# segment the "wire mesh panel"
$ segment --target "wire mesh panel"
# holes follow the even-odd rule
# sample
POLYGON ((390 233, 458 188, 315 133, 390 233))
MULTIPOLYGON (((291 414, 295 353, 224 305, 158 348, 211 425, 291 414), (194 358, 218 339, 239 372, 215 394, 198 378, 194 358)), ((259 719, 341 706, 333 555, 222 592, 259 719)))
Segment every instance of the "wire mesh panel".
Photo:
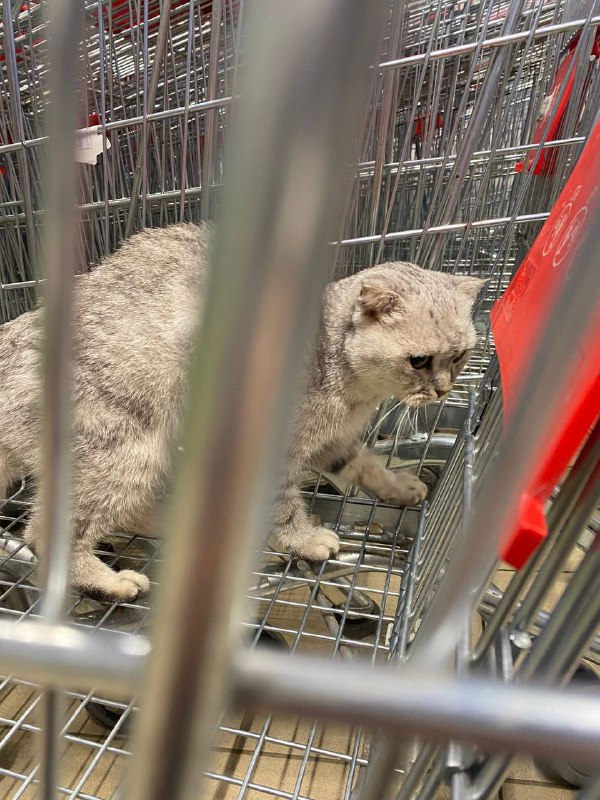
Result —
MULTIPOLYGON (((80 124, 78 156, 83 163, 79 171, 79 197, 81 205, 81 234, 80 271, 97 262, 136 228, 200 219, 200 193, 205 169, 211 177, 204 186, 218 185, 222 178, 223 132, 233 89, 233 79, 236 63, 236 39, 240 14, 238 2, 108 2, 85 6, 85 43, 79 54, 82 78, 78 104, 80 124)), ((46 139, 44 125, 48 50, 45 3, 32 3, 23 7, 6 5, 3 30, 4 44, 1 159, 3 163, 0 203, 2 210, 3 284, 20 284, 34 279, 32 253, 38 239, 43 183, 39 159, 46 139)), ((3 293, 3 317, 10 318, 32 305, 34 294, 15 287, 3 293)))
MULTIPOLYGON (((597 114, 600 89, 597 67, 600 9, 592 2, 390 2, 377 66, 372 71, 369 107, 356 153, 343 221, 330 248, 331 275, 343 276, 384 260, 408 260, 440 270, 489 278, 477 316, 478 344, 473 357, 447 401, 414 412, 392 398, 379 409, 364 435, 369 446, 392 470, 417 469, 431 490, 429 507, 400 509, 377 501, 333 475, 304 475, 303 493, 313 518, 341 535, 341 554, 318 567, 291 557, 270 541, 247 589, 245 634, 255 647, 370 664, 405 655, 445 571, 461 521, 465 439, 458 434, 468 418, 477 439, 477 470, 491 461, 501 425, 500 398, 487 313, 534 240, 575 163, 597 114)), ((136 229, 215 217, 225 175, 224 152, 243 56, 245 4, 237 0, 109 0, 85 5, 78 115, 79 272, 98 262, 136 229)), ((0 320, 4 322, 33 307, 37 293, 36 254, 41 245, 48 90, 47 2, 11 3, 4 0, 0 46, 0 320)), ((222 719, 208 773, 210 798, 349 798, 369 760, 369 737, 361 730, 286 717, 229 711, 222 719)), ((136 701, 71 687, 62 733, 66 748, 59 794, 73 798, 111 798, 117 795, 131 747, 129 737, 136 701)), ((33 737, 41 730, 39 687, 15 675, 4 676, 0 698, 0 795, 7 798, 33 797, 40 771, 33 737)), ((36 559, 20 537, 30 506, 30 485, 23 479, 1 503, 0 612, 14 621, 39 618, 41 601, 36 559)), ((76 628, 114 631, 125 637, 150 631, 153 598, 112 606, 70 595, 67 618, 76 628)), ((154 539, 117 531, 112 542, 96 552, 110 565, 146 572, 154 583, 167 548, 154 539)), ((439 789, 447 773, 446 749, 428 748, 411 775, 425 797, 439 789)), ((512 583, 495 575, 479 608, 488 621, 512 583)), ((481 757, 482 795, 499 783, 507 764, 481 757)), ((398 760, 389 791, 409 792, 398 760)), ((541 631, 549 616, 536 606, 533 623, 541 631)), ((590 662, 597 663, 596 641, 586 652, 590 662)), ((585 529, 590 538, 597 532, 593 521, 585 529)))

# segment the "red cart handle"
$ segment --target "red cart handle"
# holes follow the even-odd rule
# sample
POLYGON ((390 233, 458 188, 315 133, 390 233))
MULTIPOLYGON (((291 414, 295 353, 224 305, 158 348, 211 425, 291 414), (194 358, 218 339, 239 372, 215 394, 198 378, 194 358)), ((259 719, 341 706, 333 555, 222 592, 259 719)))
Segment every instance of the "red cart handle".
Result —
MULTIPOLYGON (((552 212, 523 263, 514 276, 505 294, 492 308, 491 321, 500 366, 505 417, 510 421, 516 399, 556 299, 563 287, 589 221, 600 208, 600 120, 596 126, 552 212)), ((517 568, 522 566, 547 534, 544 512, 545 503, 583 443, 590 429, 600 414, 600 305, 599 301, 595 322, 581 351, 573 354, 573 374, 565 397, 544 451, 537 454, 535 471, 528 486, 524 487, 516 530, 507 531, 499 545, 500 557, 517 568)))

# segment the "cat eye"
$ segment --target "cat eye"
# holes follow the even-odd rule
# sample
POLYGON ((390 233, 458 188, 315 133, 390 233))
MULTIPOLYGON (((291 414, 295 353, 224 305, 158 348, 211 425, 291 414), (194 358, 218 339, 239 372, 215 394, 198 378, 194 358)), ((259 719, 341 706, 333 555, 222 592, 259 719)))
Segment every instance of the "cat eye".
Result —
POLYGON ((466 354, 467 351, 465 350, 455 356, 453 360, 453 363, 457 363, 463 359, 466 354))
POLYGON ((432 362, 432 356, 411 356, 409 360, 412 367, 418 370, 430 367, 432 362))

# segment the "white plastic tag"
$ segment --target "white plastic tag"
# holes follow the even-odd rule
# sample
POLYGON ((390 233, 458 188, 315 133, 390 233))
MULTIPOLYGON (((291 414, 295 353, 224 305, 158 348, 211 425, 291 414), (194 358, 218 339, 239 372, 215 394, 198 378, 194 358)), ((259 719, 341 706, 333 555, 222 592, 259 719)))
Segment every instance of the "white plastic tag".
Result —
MULTIPOLYGON (((96 164, 98 157, 103 151, 103 138, 102 133, 97 133, 97 125, 92 127, 80 129, 76 131, 75 147, 75 160, 80 163, 91 164, 96 164)), ((106 149, 110 149, 110 141, 106 138, 106 149)))

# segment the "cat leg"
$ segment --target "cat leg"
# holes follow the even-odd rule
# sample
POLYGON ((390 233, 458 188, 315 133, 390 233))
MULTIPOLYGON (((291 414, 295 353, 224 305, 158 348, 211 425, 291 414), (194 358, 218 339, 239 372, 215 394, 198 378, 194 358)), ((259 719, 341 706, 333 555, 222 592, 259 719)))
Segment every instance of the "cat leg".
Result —
POLYGON ((72 516, 73 538, 70 577, 73 586, 82 593, 104 600, 121 602, 134 601, 139 594, 148 591, 150 584, 148 577, 131 569, 116 571, 94 555, 96 545, 118 531, 146 532, 150 529, 157 498, 164 476, 162 450, 157 447, 153 431, 147 438, 140 435, 134 436, 108 416, 103 433, 105 438, 94 437, 88 429, 79 428, 76 440, 77 450, 72 491, 72 516))
POLYGON ((113 602, 134 602, 140 594, 147 592, 150 587, 150 581, 146 575, 127 569, 116 572, 87 549, 82 549, 72 553, 70 572, 70 582, 77 591, 98 600, 113 602))
POLYGON ((17 469, 11 462, 0 453, 0 504, 7 499, 7 493, 11 486, 21 475, 21 470, 17 469))
POLYGON ((383 467, 379 460, 362 447, 353 457, 336 470, 343 477, 353 483, 357 484, 383 501, 391 504, 404 506, 411 505, 417 505, 423 502, 428 492, 427 486, 415 475, 411 472, 405 471, 392 471, 383 467))
POLYGON ((157 506, 153 506, 142 512, 136 517, 129 520, 126 527, 128 533, 136 534, 147 537, 157 537, 160 532, 158 525, 160 518, 160 510, 157 506))
POLYGON ((303 499, 297 486, 289 484, 284 487, 280 495, 278 507, 275 516, 273 529, 281 545, 299 557, 311 561, 323 561, 338 553, 340 545, 338 537, 334 532, 322 527, 313 527, 308 516, 303 499))
POLYGON ((125 492, 119 492, 114 484, 107 493, 108 503, 106 498, 97 498, 97 503, 92 503, 89 490, 81 494, 81 485, 74 494, 81 497, 81 505, 73 508, 73 540, 70 569, 70 581, 74 589, 96 599, 113 602, 133 602, 139 594, 147 592, 151 586, 147 576, 130 569, 116 571, 109 566, 94 554, 93 550, 100 541, 105 540, 115 531, 129 529, 127 523, 129 519, 141 520, 145 518, 144 509, 139 502, 139 498, 125 492))
MULTIPOLYGON (((93 513, 83 516, 76 506, 73 510, 73 531, 72 550, 70 555, 69 582, 76 591, 99 600, 114 602, 132 602, 142 593, 147 592, 151 586, 147 576, 132 570, 123 570, 116 572, 93 553, 93 549, 99 541, 110 533, 93 513)), ((35 506, 24 532, 24 539, 39 559, 44 558, 40 534, 40 508, 35 506)))

